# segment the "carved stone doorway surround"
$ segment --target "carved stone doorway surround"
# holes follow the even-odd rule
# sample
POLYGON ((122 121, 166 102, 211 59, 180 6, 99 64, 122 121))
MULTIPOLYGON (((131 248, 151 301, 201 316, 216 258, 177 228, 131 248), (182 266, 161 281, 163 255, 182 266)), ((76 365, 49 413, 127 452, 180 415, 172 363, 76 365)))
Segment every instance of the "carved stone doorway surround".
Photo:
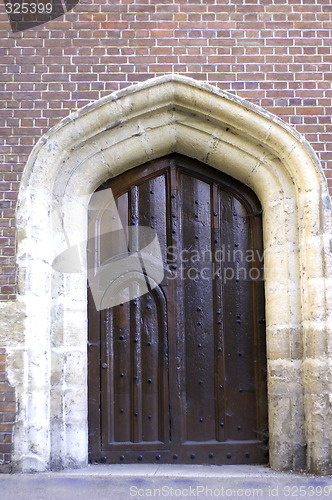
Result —
POLYGON ((8 376, 17 393, 19 409, 14 436, 14 462, 17 470, 29 471, 82 466, 87 463, 88 451, 87 407, 87 317, 86 270, 76 274, 62 274, 51 269, 54 257, 68 246, 87 240, 87 209, 89 198, 99 185, 107 179, 145 162, 175 152, 194 158, 224 172, 250 187, 257 195, 263 208, 263 230, 265 257, 270 457, 271 467, 276 470, 307 469, 312 472, 329 473, 331 460, 331 278, 332 263, 330 251, 331 225, 331 205, 325 178, 315 154, 304 138, 274 115, 247 102, 208 85, 178 75, 166 75, 119 91, 87 106, 63 120, 40 139, 29 159, 23 175, 17 213, 18 248, 17 253, 19 292, 17 301, 0 307, 1 314, 8 324, 8 376))

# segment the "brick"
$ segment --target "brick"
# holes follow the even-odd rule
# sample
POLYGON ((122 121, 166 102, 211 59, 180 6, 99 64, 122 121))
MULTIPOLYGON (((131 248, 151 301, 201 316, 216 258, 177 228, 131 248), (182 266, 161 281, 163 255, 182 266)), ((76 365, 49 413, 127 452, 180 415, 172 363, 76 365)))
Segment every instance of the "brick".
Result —
POLYGON ((4 394, 5 402, 14 402, 16 408, 16 398, 14 390, 9 392, 8 392, 4 394))
MULTIPOLYGON (((0 425, 1 427, 4 422, 6 424, 14 422, 15 418, 15 412, 12 412, 1 411, 0 414, 0 425)), ((15 411, 16 411, 16 405, 15 407, 15 411)), ((2 403, 0 403, 0 404, 4 404, 2 403)), ((6 404, 8 404, 7 402, 6 404)))
POLYGON ((8 454, 11 453, 12 449, 12 444, 10 443, 0 443, 0 453, 8 454))
POLYGON ((12 402, 1 402, 0 405, 0 412, 8 413, 17 411, 16 410, 16 404, 12 402))
MULTIPOLYGON (((12 472, 12 467, 10 463, 3 463, 4 464, 0 464, 0 473, 7 474, 12 472)), ((10 460, 8 461, 10 462, 10 460)))
POLYGON ((12 434, 10 433, 5 434, 0 431, 0 447, 2 443, 11 444, 12 442, 12 434))
POLYGON ((12 422, 7 424, 5 423, 0 423, 0 432, 5 432, 11 434, 13 430, 13 424, 12 422))

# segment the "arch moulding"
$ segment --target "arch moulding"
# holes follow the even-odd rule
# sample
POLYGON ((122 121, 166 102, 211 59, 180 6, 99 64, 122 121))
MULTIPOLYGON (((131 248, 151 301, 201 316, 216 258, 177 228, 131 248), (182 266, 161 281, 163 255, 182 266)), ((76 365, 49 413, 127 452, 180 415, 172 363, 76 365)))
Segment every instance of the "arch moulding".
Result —
MULTIPOLYGON (((275 116, 247 102, 215 88, 184 77, 173 75, 158 78, 121 90, 87 106, 63 120, 42 137, 30 156, 23 175, 17 213, 18 248, 17 253, 19 294, 17 301, 11 305, 20 317, 21 330, 7 339, 10 381, 16 388, 19 408, 14 437, 14 460, 17 470, 27 471, 86 465, 88 455, 87 404, 87 330, 86 265, 80 272, 62 274, 53 270, 52 263, 56 255, 67 247, 87 240, 87 207, 90 196, 103 181, 147 161, 175 152, 194 158, 226 173, 252 188, 262 203, 265 271, 270 453, 270 466, 276 470, 300 469, 329 474, 331 461, 331 276, 332 264, 330 252, 331 224, 331 205, 325 179, 315 154, 305 139, 275 116)), ((3 316, 9 312, 8 304, 0 309, 3 316)))

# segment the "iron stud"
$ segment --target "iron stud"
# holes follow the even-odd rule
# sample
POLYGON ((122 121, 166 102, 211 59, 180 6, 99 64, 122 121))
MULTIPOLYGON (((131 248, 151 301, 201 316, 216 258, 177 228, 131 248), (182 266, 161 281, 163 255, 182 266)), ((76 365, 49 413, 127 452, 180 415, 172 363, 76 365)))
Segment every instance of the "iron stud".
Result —
POLYGON ((194 218, 198 218, 198 214, 193 215, 196 217, 194 218))
POLYGON ((154 225, 151 224, 150 228, 151 227, 153 229, 154 229, 154 225))
POLYGON ((224 423, 222 422, 220 422, 220 427, 223 427, 224 425, 224 423))
POLYGON ((106 364, 108 363, 102 363, 102 365, 101 365, 103 369, 106 369, 108 365, 106 364))
POLYGON ((172 199, 175 199, 176 197, 173 193, 171 196, 172 199))
POLYGON ((223 324, 222 323, 219 319, 218 324, 219 325, 223 324))
POLYGON ((147 308, 149 311, 151 309, 151 305, 147 305, 146 309, 147 308))
POLYGON ((203 422, 203 418, 201 416, 199 420, 200 422, 201 424, 203 422))
POLYGON ((122 455, 119 457, 121 462, 122 461, 125 459, 124 455, 122 455))
POLYGON ((151 342, 147 342, 147 346, 151 346, 151 342))
POLYGON ((120 377, 124 377, 124 373, 122 373, 124 372, 120 373, 120 377))
POLYGON ((197 307, 197 311, 201 311, 202 310, 201 307, 197 307))
POLYGON ((135 380, 137 381, 138 380, 138 376, 135 376, 134 379, 135 380))
POLYGON ((156 457, 156 461, 157 459, 159 461, 161 458, 160 454, 159 456, 158 454, 156 457))
POLYGON ((133 303, 134 308, 135 307, 137 306, 137 302, 135 300, 133 303))
POLYGON ((201 322, 197 322, 197 325, 200 326, 203 324, 201 322))
POLYGON ((199 380, 199 385, 202 385, 203 383, 203 381, 201 380, 199 380))
POLYGON ((124 409, 120 409, 120 413, 124 413, 124 409))
POLYGON ((138 342, 138 338, 135 338, 134 341, 134 343, 137 343, 138 342))
POLYGON ((150 190, 150 194, 154 194, 154 191, 152 190, 150 190))
POLYGON ((152 416, 150 415, 148 415, 148 419, 151 420, 152 418, 152 416))
POLYGON ((195 204, 198 204, 199 203, 198 200, 195 200, 195 204))
POLYGON ((119 338, 119 340, 124 340, 124 336, 122 334, 119 338))
POLYGON ((214 453, 212 452, 209 453, 209 458, 212 458, 210 459, 214 458, 214 453))
POLYGON ((153 215, 151 215, 151 219, 155 219, 155 216, 153 215))
POLYGON ((174 454, 173 457, 174 460, 178 459, 178 455, 176 454, 174 454))
POLYGON ((219 386, 220 391, 223 387, 222 385, 219 385, 219 386))
POLYGON ((198 347, 201 348, 202 346, 201 342, 200 344, 199 342, 198 347))
POLYGON ((139 455, 138 457, 138 461, 142 461, 143 458, 142 455, 139 455))
POLYGON ((151 384, 152 383, 152 379, 148 379, 148 383, 151 384))
POLYGON ((250 453, 248 452, 246 452, 245 455, 246 458, 250 458, 250 453))
POLYGON ((192 453, 190 457, 192 458, 190 459, 195 459, 195 453, 192 453))
POLYGON ((232 453, 227 453, 227 458, 230 459, 232 455, 230 454, 232 453))
POLYGON ((136 411, 134 415, 136 418, 138 415, 138 413, 136 411))
POLYGON ((218 349, 218 352, 221 352, 222 350, 222 348, 220 346, 218 349))
POLYGON ((219 215, 218 214, 215 210, 214 215, 215 216, 219 215))

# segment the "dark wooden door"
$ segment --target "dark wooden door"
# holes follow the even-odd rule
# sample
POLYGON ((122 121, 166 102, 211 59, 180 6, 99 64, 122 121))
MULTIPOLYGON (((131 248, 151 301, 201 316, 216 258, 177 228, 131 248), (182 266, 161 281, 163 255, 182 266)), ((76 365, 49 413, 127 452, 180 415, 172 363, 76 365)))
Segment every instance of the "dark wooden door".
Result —
MULTIPOLYGON (((89 299, 89 439, 90 460, 111 463, 143 462, 216 464, 263 463, 267 461, 267 415, 264 293, 261 212, 259 201, 250 190, 233 179, 196 161, 175 154, 133 169, 103 184, 100 189, 112 188, 123 225, 149 226, 158 234, 165 271, 164 280, 151 291, 132 300, 97 312, 90 294, 89 299)), ((107 257, 110 240, 98 236, 105 212, 101 209, 99 215, 91 221, 88 254, 89 266, 99 266, 107 257)), ((135 275, 121 281, 122 288, 133 293, 144 276, 135 275)))

